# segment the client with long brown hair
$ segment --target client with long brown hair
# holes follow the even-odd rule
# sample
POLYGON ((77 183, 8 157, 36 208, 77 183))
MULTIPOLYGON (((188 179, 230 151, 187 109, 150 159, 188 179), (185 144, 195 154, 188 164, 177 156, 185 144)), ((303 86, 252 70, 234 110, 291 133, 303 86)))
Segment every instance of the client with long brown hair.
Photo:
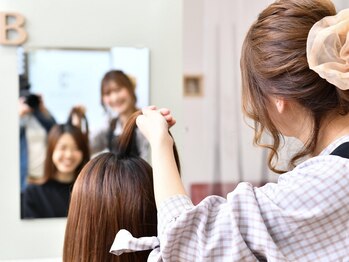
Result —
MULTIPOLYGON (((152 170, 151 166, 140 157, 133 154, 132 146, 135 141, 136 118, 142 113, 136 112, 130 118, 119 141, 119 149, 118 154, 110 153, 104 153, 91 160, 82 170, 75 183, 72 193, 65 235, 63 261, 69 262, 78 261, 88 262, 93 261, 146 261, 150 251, 143 251, 132 253, 127 253, 117 256, 109 253, 116 234, 121 229, 127 229, 134 237, 157 236, 157 211, 154 196, 152 170)), ((177 151, 174 144, 173 148, 178 168, 180 169, 177 151)))

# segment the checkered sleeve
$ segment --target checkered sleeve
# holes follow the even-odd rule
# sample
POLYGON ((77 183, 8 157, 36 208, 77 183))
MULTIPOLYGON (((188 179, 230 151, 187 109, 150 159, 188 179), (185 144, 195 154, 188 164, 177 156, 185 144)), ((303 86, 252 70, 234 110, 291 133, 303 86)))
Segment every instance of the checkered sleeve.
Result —
POLYGON ((227 195, 227 199, 216 196, 207 197, 195 207, 187 196, 179 195, 171 197, 164 202, 159 209, 158 217, 158 236, 161 247, 153 251, 161 261, 309 261, 345 261, 349 256, 349 184, 349 160, 334 156, 319 156, 306 161, 292 171, 281 176, 277 184, 270 183, 260 188, 254 188, 250 183, 240 183, 234 191, 227 195))

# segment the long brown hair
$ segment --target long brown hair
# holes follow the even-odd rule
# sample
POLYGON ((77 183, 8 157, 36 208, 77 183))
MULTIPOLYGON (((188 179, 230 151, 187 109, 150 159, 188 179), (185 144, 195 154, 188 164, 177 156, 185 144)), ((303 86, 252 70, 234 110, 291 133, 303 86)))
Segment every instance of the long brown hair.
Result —
MULTIPOLYGON (((152 169, 148 163, 138 156, 130 155, 130 150, 136 125, 136 118, 141 113, 137 112, 131 116, 124 129, 123 133, 120 137, 118 154, 110 153, 104 153, 91 160, 83 169, 75 183, 72 193, 65 235, 63 261, 67 262, 84 261, 88 262, 129 261, 146 261, 150 251, 146 251, 122 254, 121 256, 116 256, 109 253, 110 248, 117 232, 121 229, 129 230, 135 237, 157 236, 157 211, 154 197, 152 169)), ((177 164, 179 168, 178 154, 174 146, 177 164)))
POLYGON ((278 96, 290 101, 295 101, 309 112, 313 120, 313 132, 301 151, 294 155, 290 162, 290 168, 294 167, 296 162, 303 157, 313 154, 317 143, 321 122, 328 113, 335 110, 342 114, 347 114, 349 110, 349 95, 347 91, 342 91, 326 81, 309 68, 306 56, 306 45, 308 33, 313 25, 324 17, 337 14, 333 3, 327 0, 279 0, 272 4, 263 11, 249 30, 243 44, 241 62, 243 110, 246 115, 254 120, 255 126, 255 134, 254 143, 271 149, 268 162, 270 169, 279 173, 284 172, 276 168, 278 152, 283 137, 270 118, 267 108, 271 96, 278 96), (274 140, 271 145, 266 145, 261 142, 264 131, 268 131, 274 140))
POLYGON ((83 155, 81 163, 79 164, 74 173, 77 176, 85 164, 89 161, 90 157, 88 142, 86 135, 82 133, 82 131, 78 128, 69 124, 62 124, 58 125, 55 125, 50 131, 48 135, 47 142, 47 146, 46 157, 44 165, 44 173, 43 184, 49 180, 54 179, 57 172, 57 168, 52 160, 52 156, 59 139, 62 135, 66 133, 70 134, 73 138, 79 150, 82 151, 82 155, 83 155))

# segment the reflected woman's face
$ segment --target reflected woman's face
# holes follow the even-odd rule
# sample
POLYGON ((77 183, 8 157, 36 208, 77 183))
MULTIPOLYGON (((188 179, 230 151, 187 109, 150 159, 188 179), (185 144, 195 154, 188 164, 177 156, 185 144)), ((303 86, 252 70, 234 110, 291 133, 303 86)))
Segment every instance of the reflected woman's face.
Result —
POLYGON ((119 86, 118 84, 113 81, 108 81, 103 87, 103 95, 102 99, 105 106, 107 106, 112 109, 115 113, 120 114, 122 114, 130 110, 130 109, 134 107, 134 102, 132 97, 127 88, 119 86))
POLYGON ((81 162, 83 157, 83 153, 78 147, 72 135, 68 133, 64 133, 59 139, 53 152, 52 160, 58 171, 58 172, 66 174, 70 173, 74 173, 76 169, 81 162))

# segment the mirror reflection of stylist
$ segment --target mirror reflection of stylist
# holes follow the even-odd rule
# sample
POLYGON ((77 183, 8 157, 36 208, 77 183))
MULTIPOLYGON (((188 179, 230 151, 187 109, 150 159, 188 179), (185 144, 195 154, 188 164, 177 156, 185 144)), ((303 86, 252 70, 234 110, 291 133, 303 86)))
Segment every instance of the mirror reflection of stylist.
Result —
MULTIPOLYGON (((103 128, 92 137, 91 144, 91 153, 94 154, 107 151, 117 151, 117 142, 118 136, 122 133, 124 126, 131 115, 137 110, 136 106, 137 98, 135 92, 135 86, 131 80, 123 71, 117 70, 113 70, 106 73, 102 80, 101 87, 101 102, 108 116, 108 120, 106 126, 103 128)), ((135 139, 136 143, 132 146, 132 153, 146 160, 148 159, 149 146, 147 141, 137 128, 135 134, 135 139)))
POLYGON ((25 76, 21 75, 19 79, 20 89, 19 107, 20 125, 20 165, 21 187, 21 192, 25 189, 28 179, 35 182, 43 178, 43 172, 45 156, 47 134, 55 123, 55 120, 46 108, 44 104, 41 96, 30 93, 30 84, 25 76))

